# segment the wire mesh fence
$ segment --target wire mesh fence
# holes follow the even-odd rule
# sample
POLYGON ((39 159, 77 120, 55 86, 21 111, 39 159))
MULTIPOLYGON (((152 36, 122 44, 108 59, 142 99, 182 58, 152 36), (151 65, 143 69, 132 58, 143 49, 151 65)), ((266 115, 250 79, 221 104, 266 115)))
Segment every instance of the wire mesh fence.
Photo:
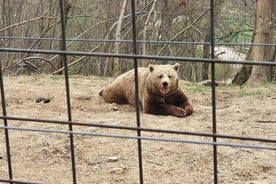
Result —
MULTIPOLYGON (((182 165, 192 165, 190 173, 195 173, 194 178, 202 176, 210 178, 206 182, 220 183, 220 166, 223 167, 222 158, 218 158, 221 153, 217 150, 222 147, 238 149, 271 151, 275 156, 276 146, 275 134, 261 137, 230 135, 226 132, 218 134, 217 118, 221 118, 217 115, 216 72, 216 64, 230 65, 228 64, 247 65, 276 66, 275 62, 264 61, 260 62, 232 59, 216 59, 216 47, 229 45, 225 43, 216 43, 215 36, 215 20, 214 1, 210 0, 210 6, 207 11, 210 15, 210 42, 157 41, 156 44, 205 45, 210 46, 210 58, 205 58, 159 55, 143 55, 138 53, 138 44, 147 43, 155 44, 155 41, 143 41, 137 39, 137 13, 134 0, 131 1, 131 22, 132 40, 94 39, 73 39, 73 41, 103 43, 110 42, 126 42, 132 50, 130 54, 126 54, 90 51, 76 51, 67 49, 67 42, 72 40, 66 37, 66 4, 64 0, 59 0, 61 38, 46 38, 12 37, 6 36, 0 37, 1 40, 33 40, 58 41, 61 45, 60 49, 30 49, 13 47, 9 48, 0 48, 1 56, 4 53, 33 54, 58 55, 63 58, 63 70, 65 86, 62 94, 67 97, 63 104, 67 105, 59 108, 66 108, 65 119, 61 118, 56 113, 50 118, 43 118, 42 114, 33 117, 25 116, 19 116, 14 112, 9 112, 8 107, 9 105, 6 98, 7 94, 4 84, 6 80, 3 73, 3 62, 1 61, 0 83, 1 87, 2 118, 3 123, 0 127, 3 140, 1 144, 5 145, 5 150, 1 155, 1 161, 6 164, 5 171, 1 171, 0 180, 4 183, 25 183, 64 182, 81 183, 81 178, 85 176, 87 172, 81 165, 85 162, 95 170, 88 172, 98 176, 99 180, 86 180, 91 183, 97 183, 101 181, 105 181, 106 173, 101 174, 96 171, 97 167, 103 167, 99 162, 94 163, 88 159, 80 161, 80 152, 77 145, 83 146, 90 150, 98 149, 97 146, 104 147, 106 139, 112 139, 115 146, 109 146, 120 153, 120 145, 128 148, 126 152, 130 152, 124 164, 128 164, 135 169, 136 176, 125 177, 123 181, 115 177, 111 178, 112 183, 155 183, 147 177, 160 177, 164 183, 171 183, 173 177, 179 177, 179 183, 186 183, 179 172, 183 172, 180 167, 179 171, 172 172, 168 171, 169 177, 163 178, 158 174, 145 177, 148 164, 164 167, 164 165, 155 163, 155 159, 149 159, 155 156, 153 152, 147 152, 153 144, 160 144, 162 149, 166 151, 167 155, 159 155, 160 159, 168 159, 177 153, 165 149, 167 145, 175 146, 192 145, 191 149, 198 146, 200 151, 209 150, 207 155, 201 155, 209 161, 204 162, 208 167, 208 172, 201 176, 201 165, 193 165, 194 160, 185 162, 185 151, 179 153, 178 157, 184 157, 182 165), (172 130, 160 128, 141 126, 145 118, 140 114, 139 103, 137 70, 138 62, 143 60, 172 61, 183 63, 190 62, 211 64, 211 90, 210 97, 211 108, 208 112, 210 116, 210 133, 195 131, 172 130), (130 60, 135 70, 136 102, 135 119, 128 120, 136 123, 131 125, 119 125, 111 123, 93 122, 93 116, 89 117, 89 121, 85 122, 81 118, 75 121, 74 116, 75 109, 72 105, 72 84, 70 80, 68 56, 74 56, 94 58, 117 58, 130 60), (39 164, 37 169, 32 169, 32 159, 26 159, 30 155, 16 156, 21 153, 14 150, 11 141, 16 134, 23 134, 27 131, 29 140, 22 140, 22 145, 26 143, 25 147, 32 143, 32 135, 37 139, 42 139, 39 145, 48 153, 46 148, 51 146, 46 144, 44 140, 46 135, 58 142, 59 146, 63 147, 67 146, 60 159, 55 162, 51 161, 56 155, 56 151, 49 153, 49 157, 43 158, 50 171, 54 167, 58 167, 62 160, 66 160, 66 169, 61 171, 65 177, 56 179, 55 172, 48 173, 47 169, 39 170, 39 164), (20 160, 15 160, 14 157, 28 160, 25 170, 33 170, 28 179, 18 179, 17 174, 25 171, 16 169, 20 160), (31 181, 33 175, 41 175, 41 181, 31 181), (79 140, 80 136, 85 137, 84 144, 79 140), (85 143, 91 143, 95 148, 89 148, 85 143), (145 161, 143 155, 149 155, 145 161), (103 131, 95 131, 99 129, 103 131)), ((110 174, 126 172, 123 166, 112 170, 110 174)), ((107 162, 117 161, 118 157, 109 157, 107 162)), ((249 46, 253 44, 234 44, 230 45, 242 46, 249 46)), ((234 181, 224 176, 224 182, 234 181)), ((270 162, 276 163, 274 156, 270 162)), ((101 152, 94 156, 102 157, 101 152)), ((117 120, 110 117, 112 122, 117 120)), ((88 179, 93 177, 87 174, 88 179)), ((270 46, 272 44, 259 44, 270 46)), ((188 120, 193 122, 193 117, 188 120)), ((271 123, 276 123, 272 118, 271 123)), ((37 154, 35 149, 32 154, 37 154)), ((263 170, 269 169, 263 166, 263 170)), ((187 184, 193 182, 187 180, 187 184)), ((36 66, 32 69, 36 71, 36 66)))

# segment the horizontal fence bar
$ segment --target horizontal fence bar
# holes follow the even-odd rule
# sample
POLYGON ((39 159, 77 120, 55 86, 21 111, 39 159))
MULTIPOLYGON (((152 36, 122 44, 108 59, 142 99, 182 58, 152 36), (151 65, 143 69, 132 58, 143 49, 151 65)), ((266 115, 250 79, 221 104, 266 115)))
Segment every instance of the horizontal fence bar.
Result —
POLYGON ((276 62, 264 61, 252 61, 244 60, 246 61, 228 60, 215 59, 199 58, 184 57, 166 56, 146 55, 125 54, 104 53, 94 52, 83 52, 69 51, 49 50, 26 49, 10 48, 0 48, 0 52, 5 52, 26 53, 30 53, 51 54, 58 54, 76 56, 83 56, 104 57, 109 57, 118 58, 133 59, 133 58, 137 59, 162 60, 166 60, 184 62, 200 62, 209 63, 230 64, 236 64, 255 65, 272 66, 276 66, 276 62))
MULTIPOLYGON (((163 41, 145 40, 137 40, 137 43, 144 43, 163 44, 170 44, 170 45, 174 44, 193 45, 211 45, 211 43, 209 42, 197 42, 177 41, 163 41)), ((131 43, 134 41, 132 40, 124 40, 104 39, 82 39, 66 38, 66 41, 86 42, 114 42, 127 43, 131 43)), ((17 40, 30 40, 53 41, 61 41, 61 38, 46 38, 26 37, 6 37, 0 36, 0 40, 17 40)), ((221 46, 225 45, 230 46, 276 46, 276 44, 256 43, 229 43, 217 42, 216 41, 215 46, 221 46)))
POLYGON ((146 128, 130 126, 106 125, 108 124, 87 123, 79 122, 60 121, 54 120, 41 119, 29 118, 16 117, 4 116, 0 116, 0 119, 3 119, 16 121, 35 122, 40 123, 59 124, 66 125, 70 124, 76 126, 81 126, 92 127, 103 128, 114 129, 129 130, 136 131, 138 130, 146 132, 160 133, 188 135, 194 136, 211 137, 230 139, 248 141, 262 142, 271 143, 276 143, 276 139, 253 138, 249 137, 237 136, 226 135, 218 134, 212 134, 206 133, 192 132, 182 131, 170 130, 158 129, 146 128))
POLYGON ((10 180, 0 179, 0 182, 4 183, 17 184, 42 184, 40 183, 32 182, 28 182, 16 180, 10 180))
POLYGON ((193 144, 208 145, 212 145, 230 147, 235 147, 246 148, 255 149, 276 150, 276 146, 262 146, 258 145, 242 144, 233 143, 219 142, 204 141, 194 140, 179 139, 173 138, 150 137, 144 136, 132 136, 128 135, 112 134, 99 133, 91 132, 71 131, 47 129, 27 128, 8 126, 0 126, 0 129, 16 130, 21 131, 41 132, 48 133, 54 133, 63 134, 76 135, 89 136, 108 137, 115 138, 143 140, 154 141, 170 142, 187 143, 193 144))

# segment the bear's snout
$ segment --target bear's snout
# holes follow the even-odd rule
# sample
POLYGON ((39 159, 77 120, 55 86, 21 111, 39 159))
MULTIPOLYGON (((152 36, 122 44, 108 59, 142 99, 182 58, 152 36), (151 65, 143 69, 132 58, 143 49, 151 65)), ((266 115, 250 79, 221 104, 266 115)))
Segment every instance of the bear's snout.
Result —
POLYGON ((163 87, 163 88, 167 88, 168 86, 168 82, 164 82, 162 83, 163 87))

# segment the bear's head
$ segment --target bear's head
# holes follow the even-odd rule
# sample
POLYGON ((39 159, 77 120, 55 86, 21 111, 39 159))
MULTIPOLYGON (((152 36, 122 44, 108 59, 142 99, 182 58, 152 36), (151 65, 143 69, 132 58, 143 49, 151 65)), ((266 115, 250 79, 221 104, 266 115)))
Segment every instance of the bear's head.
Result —
POLYGON ((177 73, 181 64, 177 63, 174 65, 149 65, 149 67, 150 73, 147 80, 147 88, 150 93, 156 94, 164 97, 169 95, 173 93, 178 90, 179 86, 179 78, 177 73))

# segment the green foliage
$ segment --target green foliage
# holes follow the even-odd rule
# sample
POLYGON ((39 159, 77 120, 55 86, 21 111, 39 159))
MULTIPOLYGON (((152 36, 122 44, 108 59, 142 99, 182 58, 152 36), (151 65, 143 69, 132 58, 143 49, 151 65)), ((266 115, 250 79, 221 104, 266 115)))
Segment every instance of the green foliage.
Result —
POLYGON ((263 93, 260 91, 240 91, 239 94, 241 96, 261 96, 263 93))
POLYGON ((265 82, 260 85, 262 85, 268 87, 272 85, 276 85, 276 81, 267 81, 269 82, 265 82))
POLYGON ((187 84, 180 86, 184 89, 188 91, 194 92, 197 93, 211 93, 212 90, 210 86, 206 86, 198 84, 192 83, 187 83, 187 84))
POLYGON ((62 80, 64 79, 64 75, 52 75, 51 74, 50 79, 55 81, 63 79, 62 80))
POLYGON ((225 1, 221 11, 223 12, 220 16, 220 20, 217 26, 216 33, 218 41, 230 43, 232 42, 237 43, 251 43, 254 29, 254 20, 255 6, 255 2, 251 1, 252 2, 248 2, 247 6, 244 6, 244 5, 240 3, 238 4, 233 1, 225 1))

